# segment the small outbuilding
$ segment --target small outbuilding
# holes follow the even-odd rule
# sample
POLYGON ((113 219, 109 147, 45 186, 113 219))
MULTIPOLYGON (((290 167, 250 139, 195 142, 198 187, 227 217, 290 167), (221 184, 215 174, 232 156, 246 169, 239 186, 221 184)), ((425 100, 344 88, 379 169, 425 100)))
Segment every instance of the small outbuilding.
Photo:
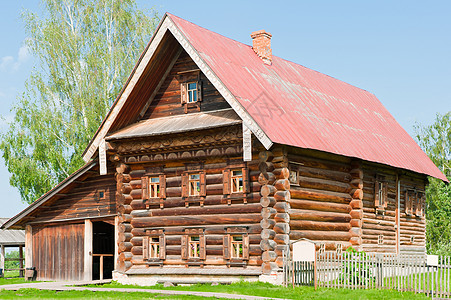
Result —
MULTIPOLYGON (((23 249, 25 245, 25 234, 24 230, 2 229, 0 232, 0 275, 4 277, 5 263, 6 259, 5 256, 6 248, 10 247, 11 248, 19 248, 19 265, 20 277, 23 277, 24 273, 24 264, 23 249)), ((8 218, 0 218, 0 227, 7 221, 10 219, 8 218)))

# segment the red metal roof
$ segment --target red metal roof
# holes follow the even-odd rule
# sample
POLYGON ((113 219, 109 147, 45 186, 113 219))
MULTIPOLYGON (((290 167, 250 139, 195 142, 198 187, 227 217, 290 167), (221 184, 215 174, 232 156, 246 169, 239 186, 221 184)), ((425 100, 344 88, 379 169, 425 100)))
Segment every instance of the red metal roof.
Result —
POLYGON ((331 77, 286 60, 273 56, 272 65, 265 64, 254 52, 251 47, 210 31, 173 15, 167 14, 202 58, 274 143, 285 144, 304 148, 313 149, 384 164, 425 174, 447 181, 446 177, 436 166, 373 94, 331 77))

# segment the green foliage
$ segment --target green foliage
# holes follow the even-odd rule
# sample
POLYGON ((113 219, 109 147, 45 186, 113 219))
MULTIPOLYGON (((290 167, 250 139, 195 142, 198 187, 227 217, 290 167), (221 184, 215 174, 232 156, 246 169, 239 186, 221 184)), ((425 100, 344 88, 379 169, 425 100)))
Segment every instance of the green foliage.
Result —
MULTIPOLYGON (((426 230, 427 236, 427 248, 429 254, 451 255, 451 186, 444 183, 440 180, 429 177, 429 185, 426 191, 426 195, 427 207, 426 212, 427 226, 426 230)), ((423 127, 419 125, 416 126, 416 138, 419 144, 431 159, 448 178, 451 179, 451 111, 443 115, 437 114, 434 124, 423 127)))
MULTIPOLYGON (((20 262, 18 261, 5 261, 5 269, 15 269, 20 267, 20 262)), ((5 253, 5 258, 19 258, 19 251, 10 251, 5 253)))
POLYGON ((83 165, 81 155, 120 91, 138 58, 156 27, 159 18, 155 10, 146 13, 137 9, 135 0, 110 1, 104 0, 42 0, 43 15, 24 11, 22 16, 28 36, 26 43, 37 64, 25 85, 25 89, 12 111, 14 119, 9 125, 9 129, 1 137, 0 148, 11 176, 9 184, 18 188, 23 201, 30 203, 47 191, 56 184, 83 165))
POLYGON ((368 260, 366 252, 357 252, 354 248, 350 247, 343 253, 343 272, 339 275, 341 276, 340 281, 346 284, 365 284, 370 285, 370 282, 374 282, 375 279, 368 264, 363 263, 368 260))

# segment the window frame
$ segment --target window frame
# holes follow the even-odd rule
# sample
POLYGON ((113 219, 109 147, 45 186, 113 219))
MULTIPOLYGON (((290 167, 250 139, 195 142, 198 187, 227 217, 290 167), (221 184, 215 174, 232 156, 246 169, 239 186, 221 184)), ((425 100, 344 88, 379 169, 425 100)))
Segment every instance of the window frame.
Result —
POLYGON ((228 265, 244 266, 249 259, 250 245, 249 235, 247 227, 237 226, 239 227, 230 227, 226 228, 226 233, 223 237, 223 257, 227 262, 228 265), (233 252, 234 248, 234 244, 241 245, 241 256, 235 256, 233 252), (234 241, 234 237, 241 237, 241 241, 234 241))
POLYGON ((377 175, 376 178, 375 182, 374 197, 374 204, 376 211, 376 213, 385 213, 388 203, 388 183, 385 178, 385 176, 377 175))
POLYGON ((162 261, 166 260, 166 237, 163 229, 154 229, 152 230, 145 230, 146 234, 143 238, 142 243, 142 254, 143 260, 149 264, 153 264, 155 263, 161 265, 162 261), (153 244, 156 244, 156 242, 153 242, 153 239, 158 239, 158 256, 151 256, 151 248, 153 244))
POLYGON ((223 175, 223 196, 229 206, 232 204, 232 200, 242 200, 246 204, 248 195, 251 191, 249 174, 249 170, 246 163, 238 163, 240 164, 229 163, 227 167, 222 171, 223 175), (242 181, 243 187, 242 191, 233 192, 233 184, 234 184, 232 175, 234 171, 239 171, 239 169, 242 173, 242 181))
POLYGON ((196 69, 197 70, 191 70, 187 71, 179 72, 180 92, 181 100, 181 104, 184 108, 184 112, 188 114, 188 109, 193 108, 197 108, 197 111, 200 111, 201 107, 201 103, 203 99, 203 85, 202 76, 200 70, 196 69), (195 101, 189 101, 190 90, 195 96, 195 101), (195 83, 196 85, 196 89, 189 89, 189 85, 195 83))
POLYGON ((150 205, 158 205, 162 208, 164 208, 164 201, 166 198, 166 175, 163 173, 151 173, 141 177, 141 181, 142 199, 146 205, 146 209, 150 209, 150 205), (159 186, 160 192, 158 197, 151 197, 151 185, 152 187, 151 179, 158 177, 159 179, 159 186))
POLYGON ((206 237, 204 232, 204 228, 187 228, 184 233, 181 237, 181 259, 188 262, 192 262, 196 264, 203 264, 206 258, 206 237), (199 239, 197 243, 196 242, 197 247, 198 255, 197 257, 191 255, 191 247, 192 243, 191 238, 193 237, 198 237, 199 239))
POLYGON ((182 188, 181 196, 185 201, 185 206, 188 207, 190 203, 198 203, 202 206, 207 194, 206 189, 206 170, 197 169, 195 170, 189 170, 185 171, 181 174, 182 188), (191 185, 190 176, 199 174, 199 190, 198 194, 192 195, 191 192, 191 185))

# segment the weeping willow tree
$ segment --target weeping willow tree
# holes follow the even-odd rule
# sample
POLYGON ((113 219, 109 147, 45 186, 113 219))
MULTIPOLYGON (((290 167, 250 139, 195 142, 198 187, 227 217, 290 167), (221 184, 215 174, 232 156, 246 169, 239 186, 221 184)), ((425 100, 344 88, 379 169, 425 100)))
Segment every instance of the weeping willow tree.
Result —
POLYGON ((6 164, 11 175, 10 184, 18 189, 23 201, 30 203, 77 169, 83 164, 81 154, 111 106, 155 29, 159 20, 157 12, 153 9, 146 11, 139 10, 134 0, 42 0, 40 14, 24 10, 22 16, 28 38, 25 42, 36 63, 32 72, 25 84, 24 91, 19 95, 16 103, 12 110, 14 117, 8 128, 1 136, 0 148, 6 164))
MULTIPOLYGON (((427 246, 429 254, 451 255, 451 185, 435 178, 429 177, 429 185, 426 191, 427 206, 426 217, 427 225, 426 229, 427 239, 427 246)), ((437 115, 434 124, 427 126, 416 126, 416 137, 419 144, 432 160, 447 177, 451 181, 451 112, 441 115, 437 115)))

